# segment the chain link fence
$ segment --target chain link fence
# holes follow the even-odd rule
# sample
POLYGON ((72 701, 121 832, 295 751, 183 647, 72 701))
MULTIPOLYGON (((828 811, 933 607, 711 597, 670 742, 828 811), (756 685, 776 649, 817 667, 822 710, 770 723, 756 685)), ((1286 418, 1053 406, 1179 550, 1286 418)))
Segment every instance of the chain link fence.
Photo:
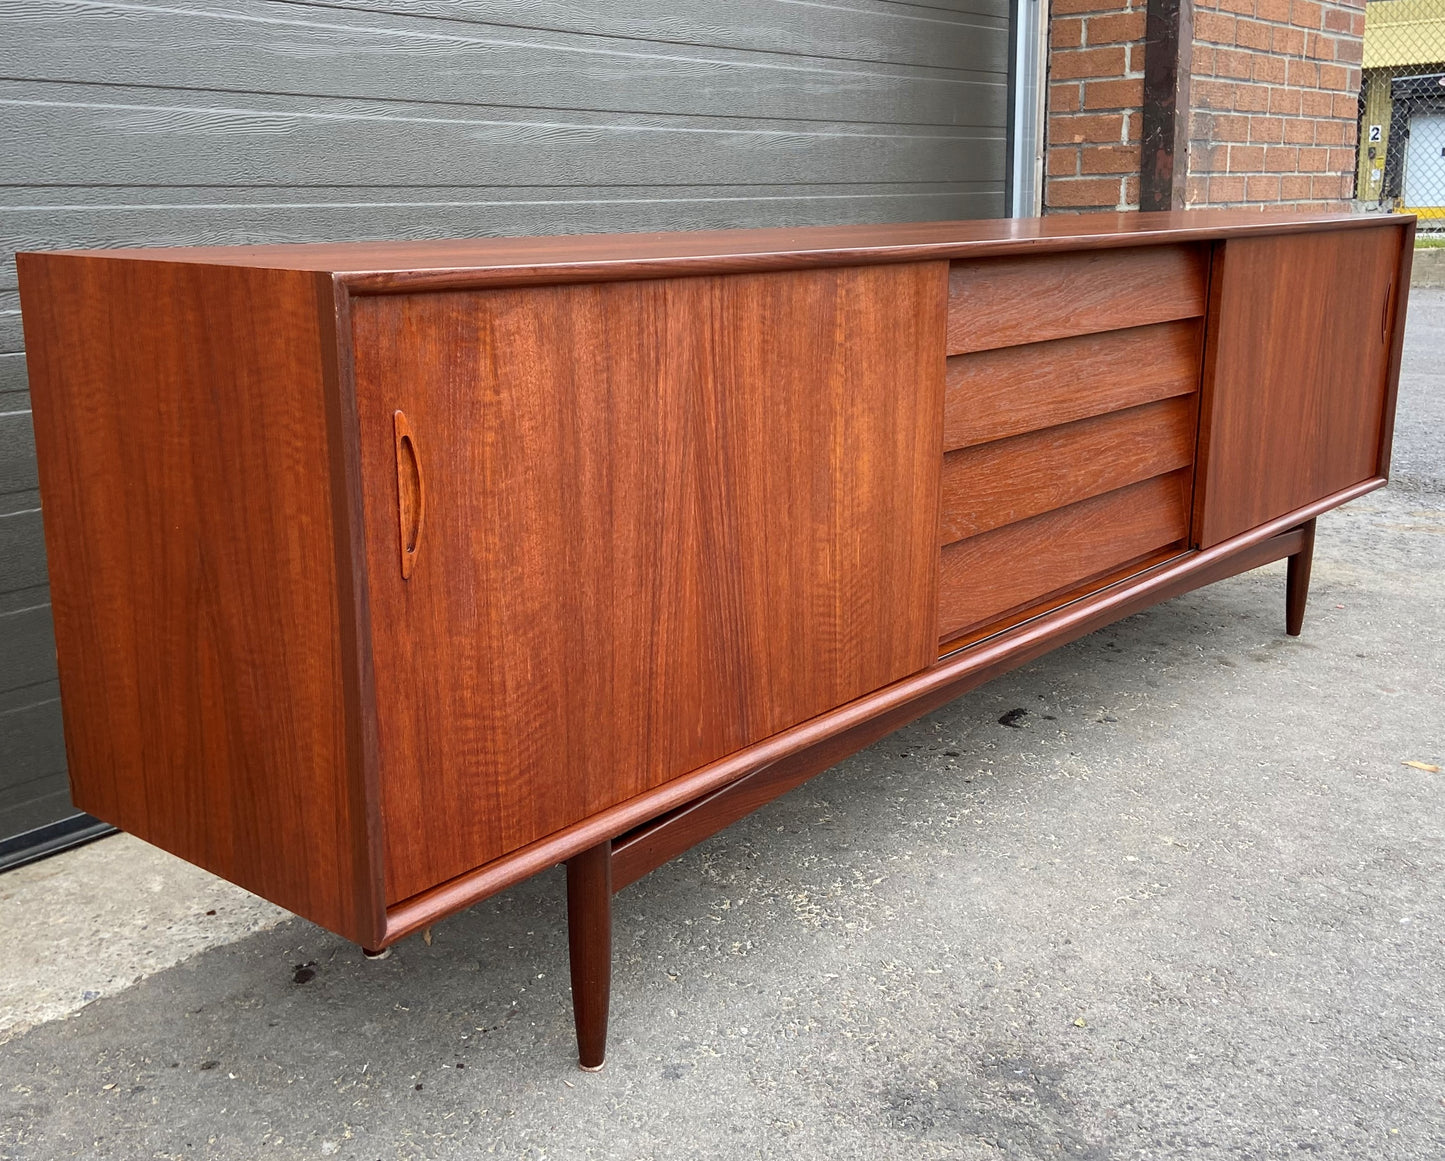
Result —
POLYGON ((1368 0, 1364 35, 1356 198, 1371 210, 1413 212, 1420 217, 1419 231, 1445 233, 1445 0, 1368 0))

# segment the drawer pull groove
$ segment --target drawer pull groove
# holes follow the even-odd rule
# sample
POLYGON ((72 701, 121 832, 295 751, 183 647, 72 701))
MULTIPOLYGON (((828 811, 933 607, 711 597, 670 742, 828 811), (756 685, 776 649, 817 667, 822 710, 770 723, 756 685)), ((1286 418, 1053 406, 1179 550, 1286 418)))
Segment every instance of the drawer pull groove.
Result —
POLYGON ((420 547, 425 518, 425 489, 416 440, 405 413, 398 409, 394 414, 394 428, 398 494, 398 518, 401 574, 404 580, 410 579, 420 547))

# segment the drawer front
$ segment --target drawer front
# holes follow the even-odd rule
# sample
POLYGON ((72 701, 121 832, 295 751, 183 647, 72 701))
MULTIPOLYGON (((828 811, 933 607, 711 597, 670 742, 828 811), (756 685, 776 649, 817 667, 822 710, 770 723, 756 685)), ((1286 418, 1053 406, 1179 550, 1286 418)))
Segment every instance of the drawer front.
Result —
POLYGON ((940 543, 947 544, 1078 502, 1146 479, 1190 466, 1193 460, 1195 436, 1195 395, 1161 401, 952 452, 944 459, 940 543))
POLYGON ((1202 342, 1202 320, 1193 318, 954 356, 948 359, 945 403, 944 448, 952 450, 1196 391, 1199 383, 1202 342))
POLYGON ((948 354, 958 354, 1119 329, 1202 315, 1206 296, 1207 250, 1198 244, 1142 247, 1056 255, 997 258, 953 263, 949 273, 948 354))
POLYGON ((972 628, 981 628, 1106 575, 1183 542, 1187 536, 1191 474, 1187 469, 1157 477, 947 545, 941 554, 940 635, 945 642, 972 628))

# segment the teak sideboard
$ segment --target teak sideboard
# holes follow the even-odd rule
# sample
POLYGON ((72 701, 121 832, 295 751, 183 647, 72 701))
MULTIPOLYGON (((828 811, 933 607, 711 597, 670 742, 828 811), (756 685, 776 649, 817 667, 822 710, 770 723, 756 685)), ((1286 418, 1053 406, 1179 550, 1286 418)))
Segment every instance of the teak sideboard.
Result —
POLYGON ((601 1065, 608 1011, 611 894, 771 798, 996 674, 1170 595, 1288 556, 1287 632, 1300 632, 1317 514, 1386 483, 1414 219, 1193 212, 711 233, 20 254, 19 267, 71 783, 77 806, 373 950, 564 860, 581 1064, 601 1065))

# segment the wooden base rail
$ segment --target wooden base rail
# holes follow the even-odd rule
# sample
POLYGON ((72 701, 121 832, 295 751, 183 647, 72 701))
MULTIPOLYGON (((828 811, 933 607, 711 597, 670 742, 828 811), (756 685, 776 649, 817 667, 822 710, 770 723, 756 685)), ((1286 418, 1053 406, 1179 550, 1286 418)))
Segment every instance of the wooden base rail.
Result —
POLYGON ((387 909, 384 937, 375 944, 377 950, 555 865, 600 842, 628 834, 673 811, 685 810, 701 799, 763 769, 817 748, 830 754, 822 770, 881 737, 983 683, 1078 637, 1165 599, 1290 555, 1297 540, 1270 543, 1283 534, 1293 533, 1322 512, 1384 486, 1384 478, 1372 478, 1212 548, 1177 558, 1133 579, 1106 588, 952 654, 924 672, 779 735, 535 843, 504 860, 483 867, 387 909), (875 721, 882 731, 851 748, 838 739, 863 736, 875 721), (881 729, 883 720, 897 723, 881 729))
POLYGON ((1303 622, 1314 542, 1314 516, 1259 540, 1251 534, 1094 594, 998 637, 1013 640, 1026 631, 1049 633, 1046 648, 1012 651, 984 667, 965 667, 957 677, 846 730, 775 761, 618 836, 588 846, 566 859, 569 939, 573 999, 580 1067, 589 1071, 603 1067, 610 1002, 611 895, 771 801, 931 711, 1053 647, 1167 599, 1280 559, 1288 559, 1286 630, 1298 636, 1303 622))

